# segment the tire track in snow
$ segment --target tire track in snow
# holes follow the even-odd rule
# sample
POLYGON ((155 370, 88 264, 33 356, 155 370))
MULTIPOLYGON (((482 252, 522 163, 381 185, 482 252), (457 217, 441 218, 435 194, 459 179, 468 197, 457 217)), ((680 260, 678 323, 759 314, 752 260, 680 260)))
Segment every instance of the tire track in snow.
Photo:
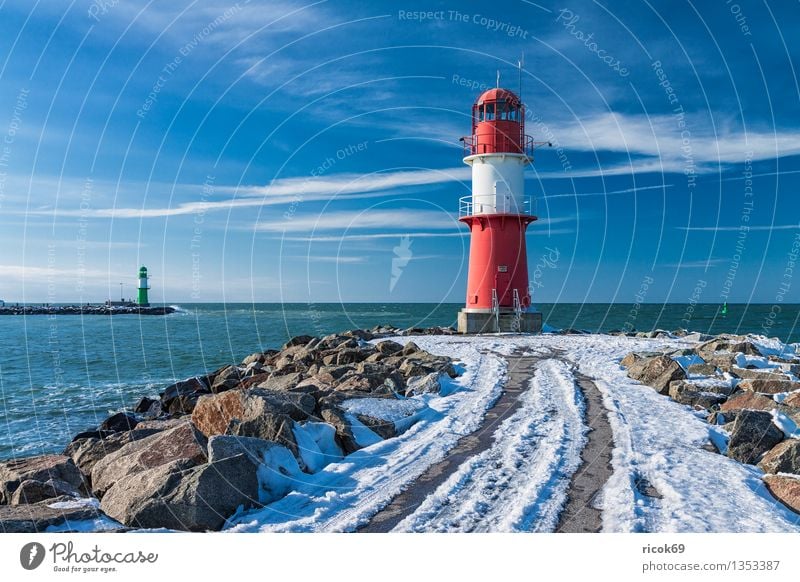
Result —
POLYGON ((489 532, 523 531, 554 531, 566 501, 571 477, 581 465, 581 451, 585 445, 587 428, 583 421, 584 401, 576 386, 570 366, 561 360, 547 359, 538 364, 533 378, 523 384, 530 387, 519 397, 519 407, 494 433, 492 446, 464 462, 411 514, 401 521, 393 531, 489 532))

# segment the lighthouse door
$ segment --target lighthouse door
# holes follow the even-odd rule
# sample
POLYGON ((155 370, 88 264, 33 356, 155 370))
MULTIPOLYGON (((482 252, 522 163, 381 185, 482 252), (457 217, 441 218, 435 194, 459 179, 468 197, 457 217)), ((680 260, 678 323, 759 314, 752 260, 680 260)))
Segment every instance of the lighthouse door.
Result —
POLYGON ((510 306, 512 301, 511 297, 510 280, 509 274, 506 265, 499 265, 498 268, 495 279, 495 287, 497 291, 498 301, 499 305, 505 307, 510 306))

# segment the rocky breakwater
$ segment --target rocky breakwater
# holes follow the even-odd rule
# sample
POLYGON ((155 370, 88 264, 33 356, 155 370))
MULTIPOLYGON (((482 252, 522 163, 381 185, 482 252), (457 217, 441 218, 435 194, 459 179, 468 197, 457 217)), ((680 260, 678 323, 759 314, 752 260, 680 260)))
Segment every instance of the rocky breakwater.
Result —
MULTIPOLYGON (((165 388, 158 398, 143 397, 132 410, 114 414, 95 429, 77 434, 61 454, 18 459, 0 463, 0 531, 45 531, 49 526, 76 530, 84 519, 102 519, 121 528, 165 528, 190 531, 219 530, 236 511, 259 507, 288 494, 294 481, 375 442, 396 436, 411 426, 426 406, 416 394, 437 391, 459 372, 452 359, 423 351, 412 341, 404 345, 382 337, 402 333, 394 328, 377 328, 370 331, 358 330, 317 338, 305 335, 290 339, 281 349, 255 353, 237 365, 227 365, 207 375, 178 382, 165 388)), ((433 328, 404 333, 453 333, 451 329, 433 328)))
POLYGON ((707 420, 712 425, 710 434, 716 450, 739 462, 759 466, 764 472, 763 480, 767 488, 779 501, 800 514, 800 375, 800 359, 793 350, 789 352, 759 345, 758 338, 735 335, 722 335, 715 337, 698 336, 699 341, 695 347, 675 351, 630 353, 621 361, 629 377, 638 380, 677 402, 707 413, 707 420))
POLYGON ((114 306, 85 304, 87 305, 44 305, 40 306, 26 305, 20 305, 0 307, 0 315, 121 315, 126 314, 149 315, 167 315, 175 312, 176 308, 169 306, 140 306, 135 304, 114 306))

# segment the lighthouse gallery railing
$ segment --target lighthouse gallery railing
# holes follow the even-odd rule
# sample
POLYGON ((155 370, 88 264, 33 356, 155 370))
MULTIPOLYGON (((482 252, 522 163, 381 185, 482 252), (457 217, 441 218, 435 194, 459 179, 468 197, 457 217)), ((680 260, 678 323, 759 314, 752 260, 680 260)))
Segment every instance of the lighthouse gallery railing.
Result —
MULTIPOLYGON (((464 196, 459 199, 459 218, 479 214, 511 214, 534 215, 536 211, 536 202, 535 198, 529 195, 524 196, 522 207, 518 206, 512 197, 499 194, 495 194, 495 204, 475 203, 473 195, 464 196)), ((485 199, 491 196, 480 195, 480 197, 485 199)))

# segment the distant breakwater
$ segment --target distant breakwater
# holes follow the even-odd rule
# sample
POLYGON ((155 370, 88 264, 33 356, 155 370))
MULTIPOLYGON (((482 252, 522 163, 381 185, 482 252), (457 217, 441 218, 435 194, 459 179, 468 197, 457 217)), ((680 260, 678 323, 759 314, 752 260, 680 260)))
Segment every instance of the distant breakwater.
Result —
POLYGON ((0 307, 0 315, 120 315, 127 314, 150 315, 167 315, 175 312, 176 308, 168 306, 150 307, 135 305, 116 306, 98 305, 71 305, 43 306, 20 305, 0 307))

